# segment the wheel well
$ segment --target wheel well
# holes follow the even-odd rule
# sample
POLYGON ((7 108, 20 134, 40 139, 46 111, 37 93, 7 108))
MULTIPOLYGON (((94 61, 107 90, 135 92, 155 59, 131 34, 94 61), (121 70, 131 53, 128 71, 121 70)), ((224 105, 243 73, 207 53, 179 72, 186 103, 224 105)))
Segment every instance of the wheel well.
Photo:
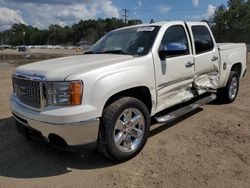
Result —
POLYGON ((139 86, 141 87, 137 87, 125 90, 115 94, 109 98, 105 104, 104 108, 106 108, 108 105, 117 100, 120 98, 125 97, 132 97, 136 98, 141 101, 145 104, 149 111, 150 112, 151 112, 152 106, 152 101, 150 92, 148 88, 144 86, 139 86))
POLYGON ((240 78, 242 71, 242 67, 241 63, 237 63, 233 65, 231 69, 231 71, 233 71, 237 72, 237 73, 240 78))

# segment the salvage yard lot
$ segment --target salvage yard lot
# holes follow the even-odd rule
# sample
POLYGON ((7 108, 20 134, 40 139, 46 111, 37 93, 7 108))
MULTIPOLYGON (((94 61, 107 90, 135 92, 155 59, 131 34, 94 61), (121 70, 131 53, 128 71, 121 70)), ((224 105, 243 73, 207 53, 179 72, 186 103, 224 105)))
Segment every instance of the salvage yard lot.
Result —
POLYGON ((0 158, 0 187, 19 187, 17 188, 35 187, 145 187, 249 187, 250 181, 250 69, 248 69, 246 75, 241 81, 239 96, 234 103, 228 105, 210 104, 205 106, 191 115, 184 117, 177 122, 174 122, 169 125, 152 125, 151 135, 145 147, 139 155, 129 161, 123 163, 117 164, 110 161, 95 151, 88 151, 70 152, 57 150, 42 144, 27 140, 16 132, 15 124, 11 116, 8 100, 10 94, 12 90, 11 81, 11 74, 14 68, 9 65, 0 62, 0 158))

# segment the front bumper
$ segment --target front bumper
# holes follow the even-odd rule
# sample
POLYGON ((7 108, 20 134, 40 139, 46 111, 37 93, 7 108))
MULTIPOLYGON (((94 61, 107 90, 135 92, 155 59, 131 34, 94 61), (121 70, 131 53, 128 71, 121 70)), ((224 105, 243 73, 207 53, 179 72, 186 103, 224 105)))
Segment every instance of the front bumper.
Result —
POLYGON ((62 142, 65 141, 65 145, 69 146, 88 145, 95 144, 97 140, 99 128, 99 118, 86 121, 74 123, 58 124, 49 123, 36 121, 23 116, 15 112, 13 115, 16 121, 17 121, 17 125, 21 126, 25 129, 29 130, 33 130, 39 133, 43 137, 45 141, 52 144, 53 145, 57 146, 58 145, 54 142, 57 140, 57 142, 60 138, 62 142))
POLYGON ((17 123, 21 127, 26 130, 23 132, 39 132, 35 135, 42 135, 42 136, 46 142, 49 142, 61 140, 68 146, 91 145, 97 141, 100 121, 99 118, 92 118, 96 117, 93 112, 96 109, 91 106, 80 106, 64 108, 47 108, 43 111, 35 111, 27 108, 21 103, 12 95, 10 98, 10 106, 14 117, 17 123), (34 130, 36 131, 29 131, 34 130))

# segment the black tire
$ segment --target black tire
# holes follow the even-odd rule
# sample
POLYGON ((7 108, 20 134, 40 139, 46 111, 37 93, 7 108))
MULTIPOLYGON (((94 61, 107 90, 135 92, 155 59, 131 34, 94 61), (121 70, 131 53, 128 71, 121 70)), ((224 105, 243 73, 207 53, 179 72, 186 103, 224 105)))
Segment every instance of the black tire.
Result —
MULTIPOLYGON (((118 161, 124 161, 129 159, 133 157, 139 153, 142 149, 146 143, 147 140, 150 132, 150 115, 148 110, 145 104, 139 100, 135 98, 129 97, 125 97, 119 99, 111 104, 105 108, 102 115, 98 141, 98 150, 107 157, 113 160, 118 161), (142 115, 140 116, 144 119, 143 123, 146 124, 142 127, 144 127, 143 131, 144 133, 141 140, 137 146, 133 151, 128 152, 124 152, 119 149, 115 142, 115 129, 116 131, 115 125, 118 120, 123 116, 121 116, 126 110, 127 109, 135 109, 139 111, 142 115)), ((131 135, 130 137, 130 142, 131 140, 131 135)), ((140 126, 139 123, 138 126, 140 126)))
POLYGON ((239 88, 239 76, 236 71, 231 71, 229 76, 228 81, 226 85, 226 87, 219 89, 218 88, 217 95, 217 100, 222 103, 232 103, 236 98, 238 94, 239 88), (230 86, 233 80, 237 81, 236 94, 232 96, 231 94, 230 96, 230 86))

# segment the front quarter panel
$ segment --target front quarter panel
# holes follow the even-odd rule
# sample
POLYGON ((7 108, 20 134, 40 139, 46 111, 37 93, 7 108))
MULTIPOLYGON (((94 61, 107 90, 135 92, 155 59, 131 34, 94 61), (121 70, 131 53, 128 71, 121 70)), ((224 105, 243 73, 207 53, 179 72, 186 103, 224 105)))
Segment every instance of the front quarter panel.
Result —
POLYGON ((104 67, 85 73, 81 74, 78 73, 67 78, 67 80, 75 80, 80 79, 84 82, 83 101, 83 105, 91 105, 95 107, 96 111, 92 113, 93 118, 97 117, 101 117, 104 106, 108 99, 112 96, 122 91, 136 87, 143 86, 147 87, 150 91, 152 99, 152 104, 155 104, 155 83, 154 68, 151 54, 141 57, 135 57, 131 60, 126 61, 104 67))

